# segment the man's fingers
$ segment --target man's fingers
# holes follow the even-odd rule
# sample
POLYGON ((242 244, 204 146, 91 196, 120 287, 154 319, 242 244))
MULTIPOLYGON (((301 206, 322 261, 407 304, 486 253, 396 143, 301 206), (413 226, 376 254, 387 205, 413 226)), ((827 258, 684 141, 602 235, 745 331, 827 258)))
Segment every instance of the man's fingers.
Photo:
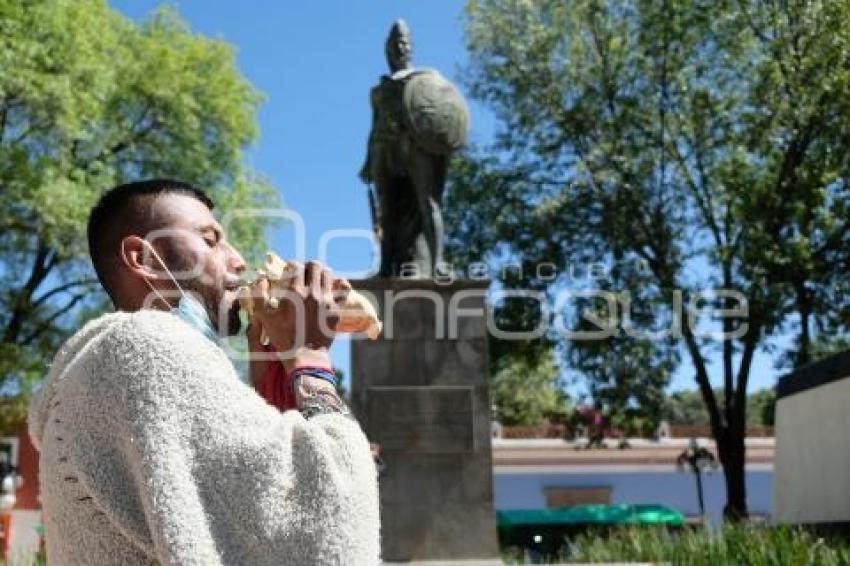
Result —
POLYGON ((253 283, 250 288, 252 301, 254 306, 254 312, 262 317, 266 312, 269 307, 269 284, 268 280, 264 278, 260 278, 253 283))
POLYGON ((323 266, 320 273, 321 283, 321 288, 323 293, 327 295, 331 295, 333 290, 333 285, 334 279, 330 270, 323 266))
MULTIPOLYGON (((256 319, 262 326, 262 332, 270 338, 273 345, 280 353, 293 352, 302 347, 313 348, 328 347, 332 342, 335 329, 339 320, 339 307, 335 299, 337 281, 330 270, 317 261, 310 261, 305 264, 293 261, 285 264, 280 279, 270 280, 263 277, 250 286, 256 309, 256 319)), ((340 287, 344 291, 351 286, 344 281, 340 287)))
POLYGON ((322 307, 328 312, 328 323, 331 330, 334 330, 339 320, 339 314, 336 307, 339 304, 336 299, 336 294, 333 288, 334 279, 331 271, 323 266, 321 272, 322 307))
POLYGON ((263 278, 256 282, 256 287, 259 292, 258 298, 263 300, 264 304, 268 300, 269 296, 270 283, 267 279, 263 278))
POLYGON ((303 289, 306 285, 305 281, 306 273, 305 265, 297 261, 288 261, 285 272, 285 278, 289 278, 288 287, 297 290, 303 289))
POLYGON ((334 300, 338 305, 342 305, 346 302, 348 295, 352 289, 350 282, 344 278, 334 278, 332 284, 334 300))
POLYGON ((348 292, 352 290, 352 287, 349 281, 345 278, 340 277, 338 278, 333 278, 332 282, 332 286, 334 290, 339 291, 343 291, 348 292))
POLYGON ((318 299, 322 296, 322 272, 323 268, 322 264, 316 261, 308 261, 305 265, 305 285, 308 287, 311 294, 318 299))
POLYGON ((321 318, 320 329, 323 335, 327 337, 332 334, 338 323, 339 319, 333 286, 334 279, 331 271, 318 261, 309 261, 306 265, 306 282, 308 286, 309 292, 319 310, 316 314, 321 318))

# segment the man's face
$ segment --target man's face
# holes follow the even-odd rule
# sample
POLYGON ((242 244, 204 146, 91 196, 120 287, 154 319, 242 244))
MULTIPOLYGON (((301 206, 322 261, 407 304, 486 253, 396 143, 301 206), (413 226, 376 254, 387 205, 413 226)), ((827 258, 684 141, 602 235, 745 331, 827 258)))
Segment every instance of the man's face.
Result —
POLYGON ((395 38, 390 47, 390 66, 395 70, 406 68, 410 63, 412 56, 412 45, 410 36, 405 33, 401 33, 395 38))
POLYGON ((240 280, 240 275, 245 269, 245 262, 241 256, 227 241, 222 228, 205 204, 191 196, 178 194, 167 194, 158 198, 153 205, 153 211, 161 228, 147 235, 146 239, 152 243, 183 290, 196 292, 202 300, 213 325, 220 334, 235 334, 240 328, 236 290, 240 280))

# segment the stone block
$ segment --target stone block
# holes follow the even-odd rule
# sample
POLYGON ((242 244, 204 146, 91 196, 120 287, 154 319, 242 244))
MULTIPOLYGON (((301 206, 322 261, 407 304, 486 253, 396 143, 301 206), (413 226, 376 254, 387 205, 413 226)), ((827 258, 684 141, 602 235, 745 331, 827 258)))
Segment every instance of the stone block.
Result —
POLYGON ((476 457, 468 455, 459 457, 452 454, 429 454, 387 453, 384 458, 388 472, 381 480, 381 500, 387 503, 397 503, 409 500, 411 493, 418 493, 425 499, 439 498, 473 505, 492 501, 491 467, 476 457))
POLYGON ((368 388, 368 436, 380 444, 385 452, 445 453, 465 454, 475 451, 473 389, 469 387, 448 387, 383 386, 368 388))
POLYGON ((383 559, 389 561, 402 561, 425 557, 430 560, 487 558, 495 556, 498 548, 492 508, 484 505, 476 506, 455 502, 442 498, 430 499, 426 505, 403 503, 382 505, 382 516, 391 516, 394 520, 383 523, 383 559))

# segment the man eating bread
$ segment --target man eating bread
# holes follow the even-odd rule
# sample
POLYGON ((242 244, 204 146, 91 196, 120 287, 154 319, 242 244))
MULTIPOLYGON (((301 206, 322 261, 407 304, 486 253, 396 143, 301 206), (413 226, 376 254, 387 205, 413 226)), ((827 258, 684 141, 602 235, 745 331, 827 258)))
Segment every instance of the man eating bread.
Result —
POLYGON ((213 203, 201 189, 180 181, 156 179, 120 185, 105 194, 91 212, 87 234, 94 269, 116 309, 86 324, 57 352, 42 388, 30 408, 29 431, 40 452, 40 481, 49 562, 62 565, 195 564, 376 564, 379 559, 379 526, 376 472, 366 438, 336 390, 328 352, 349 287, 318 262, 294 263, 285 298, 276 296, 273 282, 261 277, 251 284, 247 298, 252 312, 251 341, 266 336, 290 376, 296 410, 279 412, 240 380, 217 340, 240 331, 238 290, 246 265, 213 215, 213 203))

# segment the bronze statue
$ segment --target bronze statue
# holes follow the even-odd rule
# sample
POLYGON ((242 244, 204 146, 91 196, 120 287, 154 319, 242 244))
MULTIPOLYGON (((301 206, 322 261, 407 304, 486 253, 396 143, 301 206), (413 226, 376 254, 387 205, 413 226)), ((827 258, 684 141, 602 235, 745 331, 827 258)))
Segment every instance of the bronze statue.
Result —
POLYGON ((390 70, 370 92, 373 117, 366 160, 360 172, 360 178, 368 185, 374 229, 381 245, 380 276, 432 277, 442 262, 443 228, 440 209, 450 154, 465 143, 468 127, 468 111, 462 97, 455 87, 433 69, 414 69, 411 65, 412 47, 409 28, 402 19, 393 24, 386 42, 386 55, 390 70))

